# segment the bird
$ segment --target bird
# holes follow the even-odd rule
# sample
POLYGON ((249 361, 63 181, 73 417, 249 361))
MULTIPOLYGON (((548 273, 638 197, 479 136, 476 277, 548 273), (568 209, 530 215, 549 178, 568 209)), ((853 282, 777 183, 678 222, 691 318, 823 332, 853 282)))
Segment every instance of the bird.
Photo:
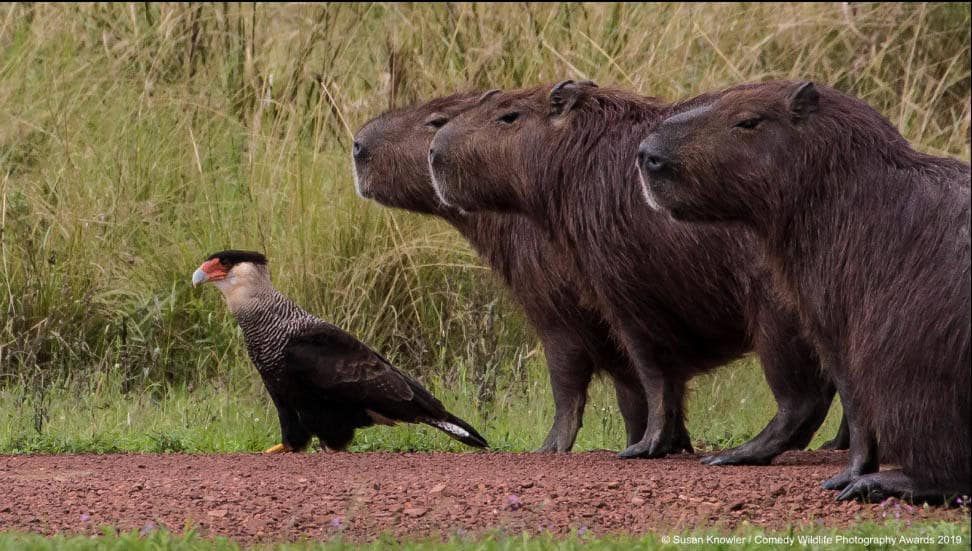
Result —
POLYGON ((193 288, 209 282, 221 291, 229 309, 242 330, 248 354, 260 375, 278 413, 282 441, 263 453, 297 452, 305 449, 314 435, 327 450, 344 450, 352 440, 356 429, 376 425, 394 425, 399 422, 422 423, 437 428, 456 440, 473 447, 488 448, 488 443, 471 425, 447 411, 443 404, 419 383, 392 365, 388 360, 342 329, 307 312, 272 286, 267 257, 258 251, 225 250, 211 255, 192 273, 193 288))

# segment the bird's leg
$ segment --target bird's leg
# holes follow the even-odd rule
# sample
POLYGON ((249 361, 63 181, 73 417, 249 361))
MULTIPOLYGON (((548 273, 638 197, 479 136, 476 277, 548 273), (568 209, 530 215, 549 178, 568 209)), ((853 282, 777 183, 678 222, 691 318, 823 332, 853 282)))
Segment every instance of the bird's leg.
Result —
POLYGON ((277 408, 281 431, 281 438, 282 442, 264 451, 265 454, 272 454, 299 451, 305 447, 311 438, 310 434, 301 423, 298 414, 285 405, 279 402, 274 397, 274 402, 277 408))

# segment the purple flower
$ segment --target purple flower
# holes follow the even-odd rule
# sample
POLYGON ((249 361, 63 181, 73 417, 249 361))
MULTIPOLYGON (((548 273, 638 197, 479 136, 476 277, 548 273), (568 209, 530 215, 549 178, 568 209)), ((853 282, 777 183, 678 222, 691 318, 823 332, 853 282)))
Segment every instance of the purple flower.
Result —
POLYGON ((515 511, 521 509, 521 503, 520 499, 517 495, 511 494, 506 497, 507 505, 511 510, 515 511))
POLYGON ((150 520, 145 523, 139 532, 141 536, 145 536, 150 533, 156 530, 157 528, 156 524, 150 520))
POLYGON ((341 516, 336 516, 331 519, 330 523, 329 523, 332 528, 337 529, 339 530, 343 528, 341 516))
POLYGON ((82 513, 80 516, 80 521, 83 522, 88 522, 91 518, 91 516, 90 515, 86 513, 82 513))
POLYGON ((586 526, 581 526, 578 530, 577 532, 578 536, 582 536, 586 534, 588 531, 588 527, 586 526))

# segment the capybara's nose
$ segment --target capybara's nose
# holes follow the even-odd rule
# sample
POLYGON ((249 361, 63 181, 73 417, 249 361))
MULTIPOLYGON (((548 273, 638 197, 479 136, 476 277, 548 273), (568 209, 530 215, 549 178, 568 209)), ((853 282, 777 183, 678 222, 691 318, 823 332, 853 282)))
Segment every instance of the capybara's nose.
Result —
POLYGON ((353 158, 356 160, 360 160, 364 159, 368 156, 368 152, 366 147, 358 141, 354 141, 353 146, 353 158))
POLYGON ((665 169, 669 165, 669 160, 659 148, 653 147, 652 140, 648 139, 640 145, 638 153, 638 160, 643 169, 651 173, 656 173, 665 169))

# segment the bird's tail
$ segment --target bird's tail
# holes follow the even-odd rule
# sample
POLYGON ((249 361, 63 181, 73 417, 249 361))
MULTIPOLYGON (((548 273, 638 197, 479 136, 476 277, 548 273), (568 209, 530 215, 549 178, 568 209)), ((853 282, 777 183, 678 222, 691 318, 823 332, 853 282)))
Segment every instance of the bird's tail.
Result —
POLYGON ((430 419, 424 422, 439 429, 451 437, 467 445, 480 448, 488 448, 489 444, 473 427, 461 419, 451 414, 446 413, 446 418, 442 419, 430 419))

